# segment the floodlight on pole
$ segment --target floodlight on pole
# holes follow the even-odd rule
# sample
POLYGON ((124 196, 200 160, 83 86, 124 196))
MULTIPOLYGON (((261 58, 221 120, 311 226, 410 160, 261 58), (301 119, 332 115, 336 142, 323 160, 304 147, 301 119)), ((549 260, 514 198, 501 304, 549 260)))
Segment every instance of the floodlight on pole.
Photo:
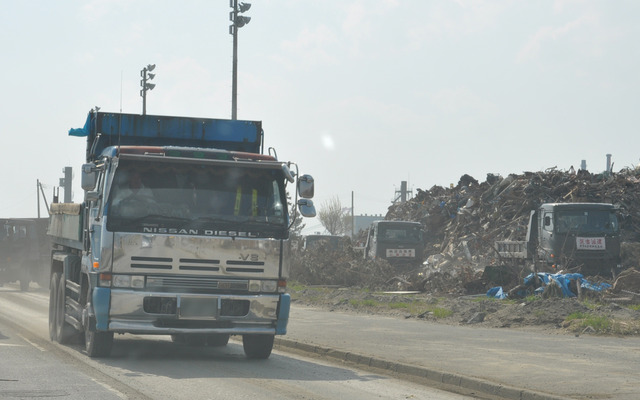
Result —
POLYGON ((229 32, 233 37, 233 61, 232 84, 232 120, 237 120, 237 33, 238 29, 244 26, 250 22, 251 17, 243 16, 238 14, 248 11, 252 4, 242 2, 238 4, 238 0, 230 0, 230 7, 234 10, 230 12, 230 19, 233 23, 229 28, 229 32))
POLYGON ((156 64, 149 64, 141 70, 141 76, 142 78, 140 82, 142 89, 140 90, 140 94, 143 99, 143 107, 142 114, 146 116, 146 91, 154 89, 156 85, 152 83, 147 82, 155 78, 156 74, 152 74, 148 72, 155 70, 156 64))

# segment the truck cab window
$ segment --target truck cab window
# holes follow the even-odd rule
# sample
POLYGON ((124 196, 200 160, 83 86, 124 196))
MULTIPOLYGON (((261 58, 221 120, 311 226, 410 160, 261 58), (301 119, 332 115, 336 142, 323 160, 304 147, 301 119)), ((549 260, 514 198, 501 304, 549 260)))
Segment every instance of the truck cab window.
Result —
POLYGON ((283 206, 286 202, 283 173, 277 169, 252 169, 237 167, 225 167, 195 163, 176 164, 157 162, 144 162, 121 159, 111 187, 108 229, 140 232, 149 226, 173 229, 194 229, 198 228, 239 230, 248 229, 247 224, 261 224, 264 229, 282 233, 287 225, 287 214, 283 206))
POLYGON ((553 231, 553 214, 551 213, 546 213, 544 216, 544 222, 543 226, 546 231, 553 231))

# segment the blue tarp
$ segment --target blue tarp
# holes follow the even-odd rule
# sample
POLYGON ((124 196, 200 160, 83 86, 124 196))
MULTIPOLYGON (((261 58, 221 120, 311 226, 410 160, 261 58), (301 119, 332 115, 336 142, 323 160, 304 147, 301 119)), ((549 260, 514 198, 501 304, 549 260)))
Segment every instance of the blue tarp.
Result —
MULTIPOLYGON (((541 272, 537 274, 542 286, 536 289, 535 293, 542 293, 545 287, 551 284, 557 284, 561 289, 564 297, 576 297, 576 294, 570 290, 569 285, 571 281, 577 281, 581 288, 599 292, 607 289, 611 287, 611 285, 607 283, 594 284, 584 279, 582 274, 577 273, 565 274, 553 274, 541 272)), ((504 293, 502 287, 492 287, 487 293, 487 297, 491 297, 501 299, 507 298, 507 294, 504 293)), ((529 286, 533 284, 535 275, 533 273, 524 278, 524 282, 525 286, 529 286)))
POLYGON ((503 292, 503 288, 501 286, 490 288, 487 294, 488 297, 492 297, 500 299, 503 299, 507 297, 507 296, 508 295, 503 292))

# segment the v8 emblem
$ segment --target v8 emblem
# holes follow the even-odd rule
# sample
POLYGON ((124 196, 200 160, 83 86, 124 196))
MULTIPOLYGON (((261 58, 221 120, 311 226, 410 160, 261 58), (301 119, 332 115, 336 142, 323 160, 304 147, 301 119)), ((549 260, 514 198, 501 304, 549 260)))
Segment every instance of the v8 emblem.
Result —
POLYGON ((244 261, 258 262, 259 260, 259 255, 257 254, 240 254, 239 258, 244 261))

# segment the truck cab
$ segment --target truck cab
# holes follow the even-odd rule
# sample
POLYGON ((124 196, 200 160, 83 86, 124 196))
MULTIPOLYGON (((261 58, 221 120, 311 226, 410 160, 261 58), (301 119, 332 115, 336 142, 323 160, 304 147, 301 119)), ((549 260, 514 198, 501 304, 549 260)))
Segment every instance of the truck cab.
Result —
POLYGON ((370 259, 386 259, 390 264, 399 266, 404 265, 414 266, 420 264, 423 260, 424 249, 423 234, 423 229, 421 223, 410 221, 374 221, 369 229, 365 246, 364 257, 370 259))
POLYGON ((537 230, 537 253, 539 260, 545 262, 556 269, 579 267, 584 272, 588 274, 595 274, 612 271, 620 267, 620 229, 615 207, 611 204, 603 203, 547 203, 541 205, 537 211, 536 225, 531 228, 537 230))

